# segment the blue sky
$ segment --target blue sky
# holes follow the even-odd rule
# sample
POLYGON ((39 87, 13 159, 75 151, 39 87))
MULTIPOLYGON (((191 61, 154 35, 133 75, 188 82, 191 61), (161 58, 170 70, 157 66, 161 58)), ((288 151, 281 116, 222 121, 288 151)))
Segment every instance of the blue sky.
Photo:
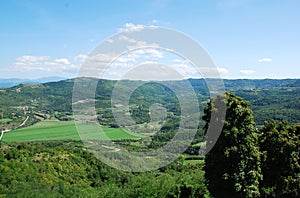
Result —
POLYGON ((75 77, 83 57, 85 57, 104 40, 126 28, 150 26, 157 26, 169 28, 183 32, 201 44, 211 57, 219 68, 220 73, 223 78, 300 78, 300 0, 198 0, 184 1, 162 0, 142 1, 138 0, 132 1, 96 1, 89 0, 85 1, 39 0, 34 1, 26 0, 0 1, 0 53, 0 78, 35 78, 51 76, 58 76, 75 77))

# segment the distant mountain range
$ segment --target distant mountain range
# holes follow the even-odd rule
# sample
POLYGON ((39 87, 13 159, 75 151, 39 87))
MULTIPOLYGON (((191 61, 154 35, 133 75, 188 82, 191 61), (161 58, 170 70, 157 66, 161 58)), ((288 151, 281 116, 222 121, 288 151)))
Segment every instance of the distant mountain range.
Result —
POLYGON ((8 88, 21 84, 39 84, 49 82, 53 82, 67 79, 64 77, 43 77, 45 78, 30 79, 12 78, 4 79, 6 78, 0 78, 0 88, 8 88))
MULTIPOLYGON (((224 79, 223 81, 227 91, 234 91, 242 89, 245 90, 249 89, 266 88, 298 86, 300 85, 300 79, 224 79)), ((68 79, 65 77, 60 77, 55 76, 51 77, 47 77, 34 79, 10 78, 6 79, 4 78, 0 78, 0 88, 8 88, 22 84, 39 84, 51 82, 55 82, 68 79)), ((205 79, 188 79, 188 80, 194 88, 200 85, 203 86, 207 83, 205 79)), ((213 81, 213 79, 208 79, 208 81, 211 80, 213 81)))

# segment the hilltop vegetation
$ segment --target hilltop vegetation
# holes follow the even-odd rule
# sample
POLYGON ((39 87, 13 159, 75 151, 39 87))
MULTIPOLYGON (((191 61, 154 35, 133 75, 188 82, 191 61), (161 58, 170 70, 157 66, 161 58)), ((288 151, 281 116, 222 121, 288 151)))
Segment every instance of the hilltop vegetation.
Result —
MULTIPOLYGON (((214 98, 210 101, 204 111, 204 128, 206 133, 209 125, 222 120, 216 118, 210 124, 210 115, 212 111, 223 111, 218 108, 223 101, 227 106, 227 111, 223 129, 219 139, 208 136, 206 147, 213 143, 217 143, 206 157, 198 156, 199 148, 192 147, 184 154, 166 167, 162 167, 157 170, 140 173, 124 172, 112 168, 98 160, 84 148, 81 142, 73 141, 48 141, 13 143, 0 142, 0 197, 71 197, 75 196, 82 197, 212 197, 271 197, 299 197, 300 181, 299 149, 300 145, 299 136, 300 129, 299 124, 289 125, 284 122, 265 122, 264 128, 257 130, 252 113, 247 101, 235 96, 231 93, 225 93, 214 98), (190 152, 194 149, 198 152, 190 152)), ((150 149, 157 148, 168 138, 162 135, 174 135, 175 128, 166 128, 153 138, 155 144, 145 145, 150 149)), ((134 149, 127 141, 123 140, 118 142, 127 149, 134 149)), ((130 163, 140 165, 136 160, 130 163)), ((177 121, 172 123, 168 125, 173 126, 177 121)), ((118 152, 116 149, 109 152, 118 152)), ((47 121, 42 122, 47 126, 47 121)))
POLYGON ((84 150, 81 142, 69 142, 59 141, 59 142, 11 143, 0 143, 0 197, 72 197, 76 196, 81 197, 203 197, 209 195, 204 183, 203 160, 196 163, 189 163, 182 158, 173 163, 168 166, 155 171, 140 173, 133 173, 120 171, 112 168, 96 159, 92 154, 84 150))
MULTIPOLYGON (((73 121, 72 108, 72 97, 74 82, 75 78, 61 81, 34 85, 24 84, 5 89, 0 89, 0 129, 5 130, 13 130, 32 125, 43 120, 55 118, 61 121, 73 121)), ((173 91, 165 85, 170 84, 180 90, 184 85, 183 81, 170 81, 163 84, 152 82, 145 83, 134 91, 130 97, 129 106, 129 111, 130 115, 137 124, 133 126, 125 126, 127 130, 139 133, 142 135, 150 135, 152 139, 150 147, 155 148, 162 146, 172 138, 178 129, 180 120, 181 109, 178 99, 173 91), (153 104, 159 104, 167 111, 165 122, 151 122, 149 111, 153 104), (153 131, 157 132, 152 135, 153 131)), ((290 123, 298 123, 300 118, 300 80, 295 79, 277 80, 268 79, 266 80, 224 80, 225 88, 230 91, 234 91, 237 95, 249 101, 257 126, 263 126, 265 120, 287 121, 290 123)), ((98 83, 95 94, 95 102, 97 114, 97 119, 99 124, 113 129, 119 127, 115 120, 112 110, 111 100, 112 92, 117 81, 107 80, 101 80, 89 78, 79 78, 75 80, 86 82, 85 84, 96 82, 98 83)), ((206 86, 204 79, 188 79, 194 89, 199 101, 199 107, 201 113, 209 100, 209 91, 206 86)), ((191 154, 196 152, 203 139, 204 129, 203 131, 204 123, 199 117, 200 122, 195 139, 187 151, 191 154)), ((127 83, 133 86, 138 85, 141 81, 128 81, 127 83)), ((70 139, 77 140, 78 135, 65 137, 70 139)), ((8 133, 4 136, 15 136, 8 133)), ((212 83, 215 79, 207 79, 212 83)), ((57 137, 52 139, 62 139, 57 137)), ((31 138, 29 135, 27 139, 31 138)))
MULTIPOLYGON (((15 128, 19 122, 19 125, 29 114, 30 118, 27 124, 27 126, 48 116, 55 116, 59 119, 63 120, 67 120, 72 111, 72 95, 74 79, 61 81, 42 84, 24 84, 5 89, 0 89, 0 119, 7 119, 12 119, 10 128, 15 128)), ((262 126, 265 119, 284 120, 294 123, 298 122, 300 118, 300 98, 299 94, 300 88, 300 80, 295 79, 277 80, 267 79, 269 80, 224 80, 225 88, 228 91, 232 91, 250 102, 250 106, 253 110, 256 123, 262 126)), ((146 83, 135 91, 130 99, 132 115, 138 123, 143 123, 149 121, 149 115, 147 118, 147 113, 150 106, 154 103, 160 103, 171 112, 178 115, 180 111, 179 103, 173 92, 165 86, 158 83, 146 83)), ((96 107, 100 116, 104 115, 103 124, 108 125, 113 123, 112 116, 109 117, 111 105, 110 97, 116 81, 104 80, 99 80, 95 95, 96 101, 96 107)), ((203 110, 209 98, 209 91, 206 86, 204 79, 188 79, 194 89, 199 100, 200 110, 203 110)), ((179 88, 183 82, 180 81, 172 81, 171 83, 179 88)), ((83 78, 84 81, 98 81, 95 79, 91 79, 83 78)), ((4 120, 0 123, 3 127, 4 120)), ((133 84, 139 82, 132 82, 133 84)))

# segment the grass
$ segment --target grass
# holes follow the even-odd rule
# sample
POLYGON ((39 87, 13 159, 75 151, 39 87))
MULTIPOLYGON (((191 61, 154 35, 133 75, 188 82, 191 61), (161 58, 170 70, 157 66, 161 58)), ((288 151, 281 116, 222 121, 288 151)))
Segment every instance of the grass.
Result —
POLYGON ((12 119, 6 118, 2 118, 4 119, 0 119, 0 124, 4 124, 8 123, 12 121, 12 119))
POLYGON ((140 138, 145 137, 140 135, 128 132, 120 128, 110 128, 106 126, 98 127, 91 125, 77 125, 76 129, 75 123, 72 121, 60 121, 52 119, 53 120, 47 120, 43 121, 31 126, 15 130, 16 131, 6 132, 4 135, 2 141, 8 142, 27 141, 33 141, 56 140, 62 140, 66 139, 75 140, 79 140, 83 139, 88 140, 102 140, 108 139, 113 140, 133 138, 140 138), (85 131, 79 134, 77 131, 77 128, 85 131))
POLYGON ((184 165, 197 165, 195 164, 203 165, 204 164, 204 160, 199 160, 201 159, 197 160, 184 160, 183 164, 184 162, 184 165))

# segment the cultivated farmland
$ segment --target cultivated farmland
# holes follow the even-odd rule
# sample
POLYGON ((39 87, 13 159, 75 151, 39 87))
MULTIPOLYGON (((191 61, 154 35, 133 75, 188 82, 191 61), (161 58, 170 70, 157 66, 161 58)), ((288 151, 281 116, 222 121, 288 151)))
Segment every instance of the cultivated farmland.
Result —
POLYGON ((107 139, 114 140, 134 138, 140 138, 144 136, 136 134, 131 133, 119 128, 111 128, 107 126, 98 127, 92 126, 88 126, 84 125, 86 133, 83 134, 81 138, 80 137, 78 133, 75 125, 73 121, 59 121, 54 119, 52 120, 47 120, 43 121, 31 126, 15 130, 16 131, 6 132, 4 135, 2 140, 7 142, 18 141, 24 141, 59 140, 67 139, 74 140, 86 139, 98 140, 107 139))

